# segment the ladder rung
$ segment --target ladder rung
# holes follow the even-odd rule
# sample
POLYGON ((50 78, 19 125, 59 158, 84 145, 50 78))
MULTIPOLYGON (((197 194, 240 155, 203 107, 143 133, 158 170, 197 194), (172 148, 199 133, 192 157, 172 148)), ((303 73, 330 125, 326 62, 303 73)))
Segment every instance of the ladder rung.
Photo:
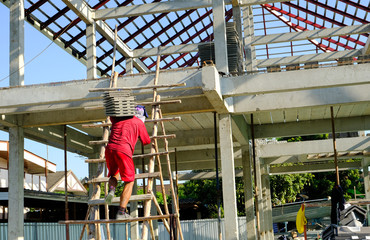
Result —
MULTIPOLYGON (((132 157, 133 159, 136 158, 142 158, 155 156, 160 155, 165 155, 176 152, 173 150, 171 151, 161 152, 155 153, 151 153, 145 154, 135 155, 132 157)), ((85 163, 100 163, 105 162, 105 159, 87 159, 86 158, 85 163)))
MULTIPOLYGON (((151 119, 146 119, 145 122, 157 122, 174 121, 180 121, 181 119, 181 117, 175 117, 171 118, 167 118, 151 119)), ((110 127, 111 125, 111 123, 100 123, 98 124, 83 124, 82 127, 87 128, 91 128, 106 127, 110 127)))
POLYGON ((98 140, 94 141, 89 141, 89 144, 92 145, 97 145, 104 144, 108 143, 108 140, 98 140))
MULTIPOLYGON (((135 174, 135 179, 136 179, 153 178, 158 177, 160 176, 160 172, 155 172, 151 173, 145 173, 135 174)), ((95 183, 108 182, 109 178, 107 177, 103 177, 101 178, 96 178, 89 181, 87 182, 90 183, 95 183)))
MULTIPOLYGON (((130 201, 137 201, 150 200, 152 199, 152 195, 150 194, 141 194, 139 195, 131 195, 129 202, 130 201)), ((93 199, 88 201, 88 205, 92 206, 93 205, 104 205, 105 203, 105 199, 93 199)), ((119 203, 120 201, 120 197, 115 197, 112 199, 112 203, 119 203)))
POLYGON ((181 103, 181 100, 169 100, 165 101, 151 102, 141 102, 137 104, 144 105, 157 105, 166 104, 181 103))
MULTIPOLYGON (((174 134, 171 134, 167 135, 162 135, 154 136, 150 136, 151 139, 159 139, 170 138, 174 138, 177 136, 174 134)), ((94 141, 89 141, 90 146, 91 145, 95 145, 104 144, 108 143, 108 140, 98 140, 94 141)))
POLYGON ((170 153, 174 153, 175 151, 173 150, 171 151, 161 152, 155 153, 151 153, 138 155, 134 155, 133 158, 142 158, 155 156, 160 155, 166 155, 170 153))
POLYGON ((179 84, 171 84, 153 85, 146 86, 130 87, 125 87, 107 88, 99 88, 89 89, 89 92, 105 92, 110 91, 127 90, 137 90, 146 89, 161 88, 178 87, 182 86, 186 86, 186 84, 185 83, 181 83, 179 84))
MULTIPOLYGON (((95 224, 102 223, 100 224, 111 223, 128 222, 145 221, 154 220, 165 219, 170 218, 170 215, 158 215, 154 216, 144 217, 131 218, 120 220, 109 219, 95 220, 76 220, 60 221, 57 223, 62 224, 95 224)), ((176 216, 176 214, 173 215, 176 216)))
POLYGON ((149 138, 153 139, 157 139, 172 138, 176 138, 176 134, 170 134, 168 135, 162 135, 152 136, 149 138))
POLYGON ((172 118, 167 118, 151 119, 146 119, 145 122, 158 122, 173 121, 181 121, 181 117, 174 117, 172 118))

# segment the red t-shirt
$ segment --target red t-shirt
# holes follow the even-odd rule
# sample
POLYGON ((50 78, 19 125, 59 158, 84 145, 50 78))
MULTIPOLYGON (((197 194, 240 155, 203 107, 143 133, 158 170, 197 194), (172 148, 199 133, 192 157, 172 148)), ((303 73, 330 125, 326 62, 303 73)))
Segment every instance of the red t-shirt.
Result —
POLYGON ((111 131, 107 148, 125 153, 128 156, 132 158, 135 146, 139 137, 143 145, 149 144, 151 141, 147 131, 144 124, 141 120, 134 116, 134 117, 128 119, 122 120, 124 118, 114 117, 110 117, 112 124, 111 131))

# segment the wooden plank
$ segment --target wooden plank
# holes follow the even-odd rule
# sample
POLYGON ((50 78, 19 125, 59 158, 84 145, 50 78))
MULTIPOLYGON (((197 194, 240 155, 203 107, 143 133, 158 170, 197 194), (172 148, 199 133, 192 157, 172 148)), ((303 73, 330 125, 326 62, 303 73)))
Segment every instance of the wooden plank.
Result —
POLYGON ((276 123, 282 123, 284 122, 284 118, 283 111, 272 111, 271 113, 270 111, 271 120, 273 124, 276 123))
POLYGON ((284 110, 285 114, 285 122, 296 122, 297 120, 297 110, 295 109, 292 109, 288 110, 284 110))
POLYGON ((349 117, 355 105, 351 105, 353 104, 349 105, 341 105, 335 117, 338 118, 345 117, 349 117))
POLYGON ((131 222, 139 222, 144 221, 155 220, 166 219, 170 217, 170 215, 156 215, 158 216, 141 217, 135 218, 131 218, 120 220, 115 220, 111 219, 107 220, 108 219, 100 220, 78 220, 60 221, 57 223, 61 224, 99 224, 112 223, 131 222))
POLYGON ((311 108, 301 108, 297 110, 298 121, 306 121, 310 120, 311 112, 311 108))
MULTIPOLYGON (((142 179, 152 177, 159 177, 160 175, 160 173, 158 172, 155 172, 151 173, 145 173, 135 174, 135 179, 142 179)), ((88 183, 96 183, 107 182, 109 181, 109 177, 104 177, 102 178, 95 178, 91 180, 88 181, 88 183)), ((119 178, 118 181, 121 181, 119 178)))
POLYGON ((365 108, 369 108, 370 104, 366 103, 363 103, 359 104, 355 104, 350 114, 350 117, 357 116, 362 116, 364 112, 367 109, 365 108))
POLYGON ((129 90, 134 90, 151 89, 166 88, 175 87, 186 86, 186 83, 180 83, 178 84, 171 84, 153 85, 144 86, 130 87, 125 87, 107 88, 99 88, 89 89, 89 92, 106 92, 110 91, 129 90))
MULTIPOLYGON (((130 201, 136 201, 151 200, 152 198, 151 194, 143 194, 139 195, 131 195, 129 202, 130 201)), ((105 199, 92 199, 94 200, 89 200, 88 203, 89 206, 100 205, 102 205, 106 204, 105 201, 105 199)), ((120 201, 120 197, 114 197, 112 201, 112 203, 119 203, 120 201)))
POLYGON ((189 114, 188 115, 184 115, 182 118, 182 122, 183 121, 192 129, 200 129, 202 128, 198 121, 197 122, 193 115, 189 114))

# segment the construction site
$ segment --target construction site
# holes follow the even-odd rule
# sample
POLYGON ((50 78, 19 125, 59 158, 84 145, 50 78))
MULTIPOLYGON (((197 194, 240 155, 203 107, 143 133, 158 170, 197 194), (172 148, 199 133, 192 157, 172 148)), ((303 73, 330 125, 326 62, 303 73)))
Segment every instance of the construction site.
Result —
MULTIPOLYGON (((8 75, 0 77, 0 131, 9 135, 8 141, 0 138, 0 220, 0 239, 8 240, 79 239, 182 239, 228 240, 319 239, 370 239, 369 215, 370 195, 370 13, 370 0, 177 0, 1 0, 1 10, 9 11, 9 46, 0 46, 1 54, 9 59, 8 75), (364 190, 362 199, 349 199, 343 204, 343 195, 322 200, 308 201, 303 193, 301 202, 284 205, 272 203, 271 176, 334 171, 333 192, 341 187, 340 171, 359 169, 364 190), (127 206, 129 217, 116 219, 115 213, 121 211, 123 193, 106 200, 112 188, 107 152, 116 120, 135 119, 139 106, 148 112, 144 125, 150 140, 140 135, 131 157, 135 167, 133 189, 127 206), (41 72, 49 66, 32 64, 25 60, 26 43, 25 25, 30 26, 41 36, 68 54, 71 60, 84 67, 84 77, 55 81, 53 75, 30 84, 25 81, 29 67, 41 72), (184 221, 178 196, 178 183, 199 179, 217 179, 218 216, 212 220, 201 219, 201 212, 194 213, 198 220, 184 221), (64 151, 65 172, 57 171, 55 164, 25 150, 25 138, 64 151), (79 154, 88 168, 88 177, 82 182, 74 174, 80 169, 67 169, 67 153, 79 154), (243 180, 245 216, 238 216, 236 178, 243 180), (309 136, 327 133, 328 139, 290 142, 277 140, 294 136, 309 136), (307 222, 332 218, 310 233, 307 222), (27 215, 37 219, 47 219, 42 223, 26 221, 25 208, 35 210, 27 215), (39 209, 41 204, 50 206, 48 218, 39 209), (288 222, 297 222, 294 231, 288 231, 288 222), (158 202, 156 191, 163 195, 163 205, 158 202), (54 219, 56 224, 44 223, 54 219), (280 231, 281 224, 285 224, 284 231, 280 231), (337 220, 333 224, 333 211, 337 220)), ((61 71, 73 74, 72 70, 61 67, 61 71)))

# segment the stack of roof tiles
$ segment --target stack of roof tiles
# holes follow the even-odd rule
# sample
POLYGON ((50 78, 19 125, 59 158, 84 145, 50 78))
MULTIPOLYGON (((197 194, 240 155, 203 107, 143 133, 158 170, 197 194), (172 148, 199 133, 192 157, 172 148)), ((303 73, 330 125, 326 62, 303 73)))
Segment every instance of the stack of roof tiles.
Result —
POLYGON ((103 93, 103 103, 105 108, 105 112, 107 116, 123 117, 124 116, 131 116, 135 115, 135 109, 136 105, 135 98, 136 97, 132 96, 131 91, 111 91, 103 93))

